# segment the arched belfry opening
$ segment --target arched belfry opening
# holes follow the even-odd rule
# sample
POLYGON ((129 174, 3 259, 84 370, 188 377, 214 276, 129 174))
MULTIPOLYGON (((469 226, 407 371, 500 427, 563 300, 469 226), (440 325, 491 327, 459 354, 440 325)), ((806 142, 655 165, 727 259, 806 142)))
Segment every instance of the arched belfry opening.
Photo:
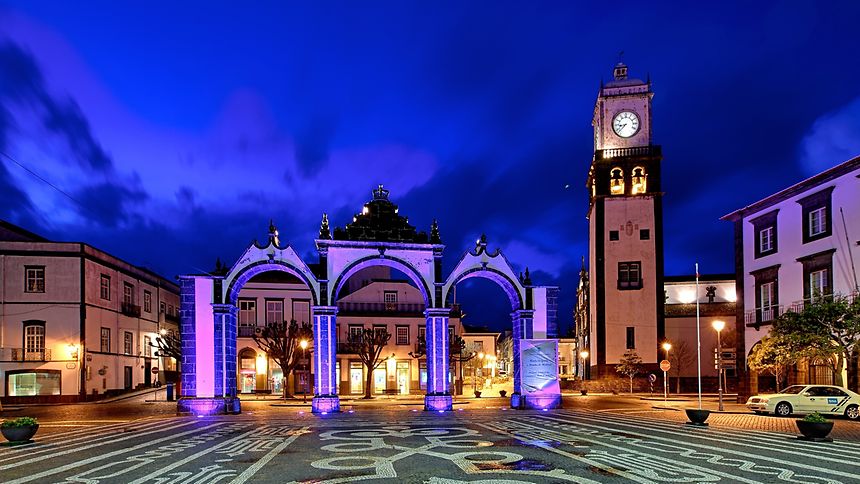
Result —
MULTIPOLYGON (((501 286, 511 303, 516 352, 529 352, 520 345, 554 336, 557 288, 533 286, 527 269, 524 275, 517 275, 499 251, 488 253, 485 236, 480 239, 475 250, 467 252, 447 279, 442 275, 442 257, 444 249, 438 223, 434 219, 426 231, 418 230, 389 198, 390 192, 380 184, 369 199, 345 226, 331 227, 327 214, 323 214, 315 244, 319 259, 307 265, 290 245, 284 244, 274 224, 270 222, 268 244, 252 243, 232 267, 207 274, 181 276, 183 352, 183 384, 179 410, 200 414, 240 412, 239 384, 251 385, 251 377, 237 382, 237 365, 251 356, 249 350, 237 356, 237 333, 247 324, 239 294, 244 286, 266 272, 279 272, 305 285, 313 331, 313 343, 307 348, 315 414, 339 411, 341 394, 350 393, 355 369, 346 359, 338 359, 339 343, 352 330, 339 324, 339 312, 358 309, 348 298, 381 271, 399 274, 394 289, 387 290, 379 311, 401 308, 424 315, 420 330, 411 336, 409 329, 397 330, 397 344, 413 344, 416 336, 422 340, 420 389, 425 395, 425 410, 450 411, 453 404, 450 376, 451 355, 449 325, 452 309, 446 300, 453 287, 462 280, 480 276, 501 286)), ((538 371, 544 381, 557 383, 557 350, 550 355, 545 346, 529 353, 537 356, 524 369, 518 356, 514 364, 515 393, 511 406, 555 406, 561 397, 548 382, 526 390, 526 384, 536 381, 529 372, 538 371)), ((381 379, 394 381, 398 391, 410 391, 408 362, 388 361, 393 373, 381 379)), ((245 373, 260 372, 261 364, 247 362, 245 373)))

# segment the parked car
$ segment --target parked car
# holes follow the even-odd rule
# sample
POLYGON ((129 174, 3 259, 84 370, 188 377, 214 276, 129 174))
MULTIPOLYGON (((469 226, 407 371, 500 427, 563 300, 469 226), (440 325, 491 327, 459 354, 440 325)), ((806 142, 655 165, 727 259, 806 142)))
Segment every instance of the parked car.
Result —
POLYGON ((772 414, 785 417, 795 414, 808 414, 814 412, 832 415, 843 415, 849 419, 856 420, 860 419, 860 395, 844 388, 830 385, 792 385, 775 394, 763 395, 757 395, 749 398, 746 405, 751 410, 758 414, 772 414))

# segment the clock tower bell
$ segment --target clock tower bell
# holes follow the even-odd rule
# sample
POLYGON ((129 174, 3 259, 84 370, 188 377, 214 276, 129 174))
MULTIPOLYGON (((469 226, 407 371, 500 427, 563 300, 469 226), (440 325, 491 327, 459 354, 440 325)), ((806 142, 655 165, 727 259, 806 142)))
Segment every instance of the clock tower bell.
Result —
POLYGON ((652 144, 651 82, 628 77, 628 67, 620 62, 614 68, 612 81, 601 85, 593 112, 594 152, 587 180, 589 195, 589 299, 591 318, 589 341, 590 362, 593 378, 615 374, 614 367, 627 350, 635 350, 650 370, 659 362, 659 345, 664 337, 663 240, 662 198, 660 173, 662 156, 660 146, 652 144))

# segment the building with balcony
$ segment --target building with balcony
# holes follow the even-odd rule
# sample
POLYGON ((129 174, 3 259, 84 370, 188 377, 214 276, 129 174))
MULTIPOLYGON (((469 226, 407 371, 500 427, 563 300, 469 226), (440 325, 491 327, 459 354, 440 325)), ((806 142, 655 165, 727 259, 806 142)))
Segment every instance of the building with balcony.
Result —
POLYGON ((174 372, 176 364, 171 358, 159 358, 151 344, 161 331, 178 331, 178 286, 147 269, 138 267, 84 243, 53 242, 9 223, 0 221, 0 394, 5 402, 43 402, 76 401, 101 397, 153 384, 174 372))
MULTIPOLYGON (((737 296, 737 317, 739 322, 737 347, 739 368, 745 368, 746 358, 754 347, 767 333, 774 320, 785 311, 799 310, 817 294, 837 294, 855 298, 858 290, 857 265, 860 257, 860 157, 856 157, 727 215, 722 219, 734 222, 737 296)), ((824 384, 833 382, 833 372, 816 362, 807 362, 797 366, 789 376, 789 382, 824 384)), ((772 389, 775 384, 770 377, 746 371, 740 391, 741 397, 772 389)))

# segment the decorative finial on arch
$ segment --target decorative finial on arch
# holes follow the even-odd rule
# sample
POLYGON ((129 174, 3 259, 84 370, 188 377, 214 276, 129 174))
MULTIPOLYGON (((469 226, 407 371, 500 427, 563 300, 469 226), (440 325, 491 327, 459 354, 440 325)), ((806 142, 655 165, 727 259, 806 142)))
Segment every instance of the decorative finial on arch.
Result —
POLYGON ((476 255, 486 251, 487 249, 487 238, 485 234, 482 234, 478 240, 476 240, 476 244, 475 251, 476 255))
POLYGON ((438 222, 435 218, 431 225, 430 238, 429 240, 431 244, 441 244, 441 239, 439 231, 438 222))
POLYGON ((323 213, 321 224, 319 231, 319 239, 331 239, 331 235, 327 213, 323 213))
POLYGON ((269 240, 270 244, 274 244, 275 246, 279 246, 279 236, 277 228, 274 224, 272 219, 270 219, 269 230, 269 240))
POLYGON ((524 286, 531 286, 532 282, 530 277, 530 273, 528 267, 526 267, 525 270, 525 275, 522 283, 523 283, 524 286))
POLYGON ((373 196, 374 200, 388 200, 388 198, 390 191, 386 189, 384 189, 382 184, 379 184, 377 189, 373 190, 373 196))

